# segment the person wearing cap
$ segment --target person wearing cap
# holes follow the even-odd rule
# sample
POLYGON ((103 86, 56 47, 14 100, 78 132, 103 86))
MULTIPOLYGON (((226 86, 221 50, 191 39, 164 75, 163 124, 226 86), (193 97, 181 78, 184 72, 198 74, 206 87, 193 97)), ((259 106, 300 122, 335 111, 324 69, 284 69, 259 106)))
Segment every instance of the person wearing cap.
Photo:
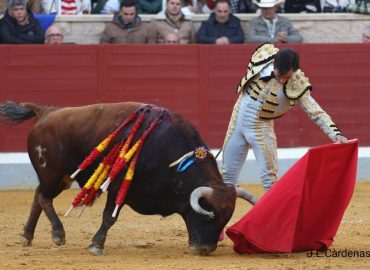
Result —
POLYGON ((44 32, 40 25, 39 21, 34 17, 31 11, 26 9, 27 0, 8 0, 8 7, 3 17, 0 21, 0 43, 9 44, 40 44, 44 43, 44 32))
POLYGON ((209 17, 207 21, 203 21, 196 35, 197 43, 207 44, 228 45, 226 44, 244 43, 244 32, 241 26, 240 19, 233 15, 231 12, 230 2, 227 0, 216 0, 214 11, 209 17))
POLYGON ((294 105, 298 104, 313 122, 317 124, 320 128, 333 142, 346 143, 347 139, 330 117, 311 96, 312 87, 308 79, 299 67, 299 55, 291 49, 277 49, 273 44, 265 43, 255 50, 248 65, 248 71, 239 84, 237 88, 238 99, 234 107, 223 145, 223 158, 221 172, 224 182, 229 185, 236 185, 242 167, 246 159, 250 147, 253 151, 260 171, 260 177, 264 191, 267 192, 277 180, 278 169, 276 136, 274 130, 274 119, 282 116, 294 105))
POLYGON ((294 28, 291 21, 287 18, 276 14, 277 8, 277 4, 276 0, 261 0, 258 4, 261 10, 261 15, 257 17, 250 20, 248 28, 247 41, 249 43, 263 43, 267 42, 272 43, 301 43, 303 39, 298 30, 294 28))

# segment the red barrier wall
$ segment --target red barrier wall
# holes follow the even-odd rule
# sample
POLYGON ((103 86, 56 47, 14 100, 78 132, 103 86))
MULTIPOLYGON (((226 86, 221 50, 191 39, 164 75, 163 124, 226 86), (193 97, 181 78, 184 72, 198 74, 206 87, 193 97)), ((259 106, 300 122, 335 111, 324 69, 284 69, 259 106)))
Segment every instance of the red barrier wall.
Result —
MULTIPOLYGON (((100 102, 138 101, 160 105, 179 112, 195 124, 210 147, 221 147, 233 105, 236 99, 235 88, 246 71, 246 65, 256 45, 237 45, 223 46, 201 45, 170 46, 150 45, 88 45, 36 46, 32 45, 16 46, 0 45, 0 100, 29 101, 46 104, 68 106, 81 105, 100 102)), ((314 87, 312 95, 331 116, 349 138, 360 138, 360 145, 370 145, 370 47, 363 44, 299 44, 288 46, 299 52, 301 57, 301 68, 310 79, 314 87)), ((284 117, 276 121, 276 127, 279 147, 312 146, 330 142, 319 129, 309 121, 303 111, 296 106, 284 117)), ((0 126, 0 151, 26 151, 26 136, 33 123, 27 123, 17 126, 9 127, 0 126)))

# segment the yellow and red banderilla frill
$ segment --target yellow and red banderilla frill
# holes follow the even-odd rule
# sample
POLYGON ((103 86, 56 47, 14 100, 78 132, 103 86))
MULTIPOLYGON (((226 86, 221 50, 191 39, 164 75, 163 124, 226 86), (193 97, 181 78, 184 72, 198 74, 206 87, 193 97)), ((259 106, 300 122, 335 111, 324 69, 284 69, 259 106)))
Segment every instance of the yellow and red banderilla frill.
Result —
MULTIPOLYGON (((71 206, 64 216, 68 216, 72 209, 83 204, 84 206, 78 214, 79 217, 87 205, 89 205, 95 197, 98 190, 106 191, 109 185, 116 177, 130 160, 134 157, 130 164, 116 200, 116 208, 113 214, 114 218, 118 210, 118 207, 122 205, 133 177, 136 164, 139 154, 146 139, 152 131, 156 128, 160 121, 161 117, 152 123, 149 128, 145 131, 139 140, 129 149, 135 135, 144 119, 144 114, 140 114, 125 141, 112 147, 107 156, 106 156, 78 194, 73 201, 71 206), (103 184, 104 178, 106 180, 103 184)), ((126 126, 137 116, 137 112, 135 112, 126 119, 123 124, 99 144, 79 166, 79 169, 74 174, 75 177, 78 173, 78 172, 88 167, 97 158, 99 154, 107 148, 109 144, 125 126, 126 126)))

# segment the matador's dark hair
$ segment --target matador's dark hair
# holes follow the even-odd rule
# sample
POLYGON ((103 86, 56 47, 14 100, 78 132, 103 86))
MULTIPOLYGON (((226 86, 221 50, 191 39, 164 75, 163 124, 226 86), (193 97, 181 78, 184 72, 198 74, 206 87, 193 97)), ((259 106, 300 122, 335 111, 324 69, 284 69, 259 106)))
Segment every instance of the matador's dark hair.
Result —
POLYGON ((300 63, 299 55, 294 51, 290 49, 282 49, 277 52, 277 53, 274 60, 274 68, 278 69, 280 74, 284 75, 292 69, 295 71, 299 69, 299 61, 300 63))

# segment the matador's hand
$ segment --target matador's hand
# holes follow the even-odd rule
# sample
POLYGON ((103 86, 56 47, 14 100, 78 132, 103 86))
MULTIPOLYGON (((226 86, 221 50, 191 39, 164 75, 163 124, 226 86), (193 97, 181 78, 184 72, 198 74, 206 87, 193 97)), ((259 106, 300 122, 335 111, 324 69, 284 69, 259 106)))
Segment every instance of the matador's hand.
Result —
POLYGON ((345 137, 341 135, 336 135, 335 139, 335 143, 348 143, 348 139, 345 137))

